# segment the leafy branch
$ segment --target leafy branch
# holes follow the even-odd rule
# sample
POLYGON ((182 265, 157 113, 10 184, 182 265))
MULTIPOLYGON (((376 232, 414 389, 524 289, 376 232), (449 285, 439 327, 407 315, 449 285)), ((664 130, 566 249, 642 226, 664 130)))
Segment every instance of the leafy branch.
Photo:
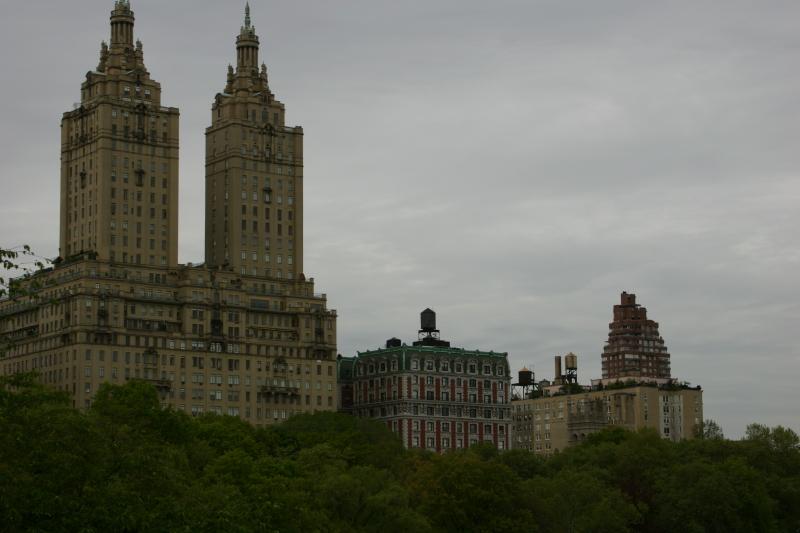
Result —
POLYGON ((29 245, 22 245, 10 248, 0 248, 0 299, 19 297, 33 294, 37 288, 35 284, 27 288, 23 288, 23 282, 27 280, 35 273, 44 269, 50 263, 49 259, 39 256, 32 251, 29 245), (12 277, 16 274, 22 274, 16 277, 12 277))

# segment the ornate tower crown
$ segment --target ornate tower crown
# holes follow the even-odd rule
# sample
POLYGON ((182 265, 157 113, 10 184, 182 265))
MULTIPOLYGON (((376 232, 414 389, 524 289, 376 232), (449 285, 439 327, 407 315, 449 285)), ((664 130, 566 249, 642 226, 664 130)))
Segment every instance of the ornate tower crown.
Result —
POLYGON ((245 9, 245 15, 244 24, 241 28, 240 33, 236 40, 237 50, 237 71, 247 74, 251 74, 251 70, 258 68, 259 39, 255 32, 255 28, 251 23, 249 1, 245 9))
POLYGON ((128 0, 115 0, 114 9, 111 13, 111 47, 127 48, 133 46, 134 13, 132 11, 128 0))

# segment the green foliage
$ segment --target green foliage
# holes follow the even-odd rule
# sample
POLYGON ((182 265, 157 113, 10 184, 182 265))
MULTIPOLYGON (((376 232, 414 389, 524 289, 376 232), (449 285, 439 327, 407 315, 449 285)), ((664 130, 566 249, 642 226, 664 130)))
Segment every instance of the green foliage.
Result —
MULTIPOLYGON (((34 274, 44 269, 49 260, 37 256, 27 244, 10 249, 0 248, 0 301, 10 299, 37 304, 42 302, 37 293, 42 287, 40 280, 34 274)), ((4 357, 9 350, 15 346, 5 335, 0 335, 0 360, 4 357)))
POLYGON ((298 416, 272 428, 258 429, 236 418, 210 415, 194 418, 161 407, 156 391, 147 383, 132 380, 123 386, 103 385, 88 413, 73 410, 65 394, 39 385, 33 375, 17 375, 0 380, 0 531, 214 531, 433 532, 541 532, 796 531, 800 528, 800 452, 797 435, 788 428, 751 425, 742 441, 709 438, 673 443, 648 430, 635 433, 616 428, 593 434, 582 444, 546 459, 518 450, 500 453, 489 445, 440 455, 406 449, 382 423, 332 413, 298 416))
POLYGON ((477 447, 477 452, 469 451, 449 453, 441 456, 427 455, 420 458, 416 470, 410 477, 408 483, 412 489, 414 507, 420 509, 430 520, 436 531, 464 531, 491 532, 530 531, 535 522, 528 500, 529 494, 519 488, 519 479, 510 468, 488 456, 481 447, 477 447))
POLYGON ((613 484, 601 481, 602 476, 590 470, 578 470, 567 468, 552 477, 538 477, 526 482, 525 487, 533 493, 536 504, 536 516, 543 531, 558 532, 630 532, 640 516, 636 509, 613 484))
POLYGON ((24 245, 8 249, 0 248, 0 298, 25 296, 30 294, 40 287, 34 283, 29 287, 25 288, 23 282, 30 279, 34 273, 44 269, 49 260, 37 256, 28 245, 24 245), (12 275, 18 275, 18 278, 10 278, 3 272, 8 272, 12 275))
POLYGON ((695 437, 707 440, 721 440, 725 438, 721 427, 712 419, 707 419, 695 428, 695 437))

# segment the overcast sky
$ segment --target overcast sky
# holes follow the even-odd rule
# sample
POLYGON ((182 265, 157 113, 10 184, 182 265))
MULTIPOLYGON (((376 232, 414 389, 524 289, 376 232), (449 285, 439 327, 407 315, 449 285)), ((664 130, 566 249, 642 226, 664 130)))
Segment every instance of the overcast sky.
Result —
MULTIPOLYGON (((728 436, 739 437, 749 421, 800 428, 800 349, 794 335, 800 327, 800 30, 800 1, 782 1, 443 1, 250 1, 273 92, 287 107, 287 124, 305 127, 305 271, 339 314, 339 351, 346 355, 381 345, 389 337, 415 340, 420 310, 435 308, 442 335, 457 346, 508 352, 513 369, 532 364, 538 378, 552 378, 552 356, 572 351, 578 354, 581 382, 600 376, 600 357, 619 292, 634 292, 659 326, 671 353, 673 376, 704 386, 705 415, 719 422, 728 436)), ((14 2, 2 0, 0 113, 0 245, 30 243, 42 256, 58 255, 59 116, 79 100, 80 81, 97 65, 101 39, 107 39, 112 0, 14 2)), ((214 94, 222 90, 243 15, 243 2, 199 0, 131 0, 148 70, 162 84, 164 104, 181 108, 180 261, 203 260, 204 135, 214 94)))

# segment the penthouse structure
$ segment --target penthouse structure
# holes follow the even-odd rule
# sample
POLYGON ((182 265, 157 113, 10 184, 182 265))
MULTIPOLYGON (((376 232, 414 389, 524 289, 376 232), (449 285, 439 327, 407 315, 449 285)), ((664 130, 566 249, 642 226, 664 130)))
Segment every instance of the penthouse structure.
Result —
POLYGON ((649 379, 665 382, 671 378, 670 355, 662 337, 659 333, 659 323, 647 318, 647 309, 636 303, 636 295, 622 292, 619 305, 615 305, 613 311, 613 320, 609 325, 609 333, 607 342, 602 354, 602 379, 606 382, 629 379, 649 379))

